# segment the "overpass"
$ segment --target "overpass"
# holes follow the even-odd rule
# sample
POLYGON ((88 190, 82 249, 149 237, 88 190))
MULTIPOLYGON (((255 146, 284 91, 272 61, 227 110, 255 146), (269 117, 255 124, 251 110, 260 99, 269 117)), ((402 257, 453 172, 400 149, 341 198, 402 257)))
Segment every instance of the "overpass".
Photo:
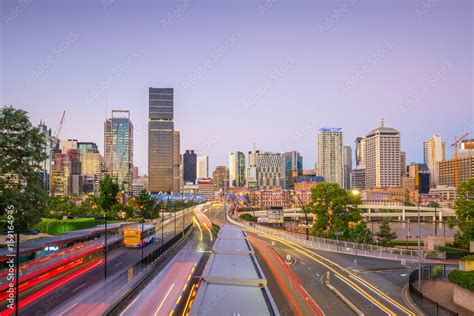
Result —
MULTIPOLYGON (((391 206, 369 205, 360 205, 359 208, 366 211, 361 214, 364 218, 381 217, 396 217, 402 220, 406 220, 406 218, 418 218, 418 210, 416 206, 391 206)), ((450 208, 439 208, 435 209, 431 207, 420 206, 420 217, 432 217, 434 222, 436 216, 438 216, 439 221, 443 221, 443 217, 455 217, 456 215, 454 210, 450 208)), ((296 218, 305 217, 305 215, 300 208, 293 208, 289 209, 283 209, 284 217, 289 218, 296 218)), ((245 212, 256 216, 257 217, 263 217, 267 215, 267 210, 260 210, 262 211, 245 212)), ((313 218, 315 214, 307 212, 308 218, 313 218)))

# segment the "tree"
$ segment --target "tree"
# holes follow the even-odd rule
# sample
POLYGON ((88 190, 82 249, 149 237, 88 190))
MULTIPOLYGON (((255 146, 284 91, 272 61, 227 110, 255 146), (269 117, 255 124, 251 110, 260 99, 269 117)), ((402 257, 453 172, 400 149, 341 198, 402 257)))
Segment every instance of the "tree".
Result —
MULTIPOLYGON (((356 223, 365 226, 365 223, 361 222, 362 218, 360 211, 357 207, 360 203, 360 199, 350 194, 345 190, 339 187, 339 185, 334 183, 321 183, 312 189, 312 205, 305 207, 309 211, 316 214, 316 218, 312 230, 313 235, 328 238, 335 238, 337 232, 343 232, 345 238, 351 239, 355 236, 351 231, 357 227, 356 223)), ((358 229, 362 229, 361 225, 358 229)))
POLYGON ((456 245, 461 247, 465 249, 469 249, 469 242, 474 240, 474 179, 470 179, 462 183, 461 183, 457 189, 457 199, 455 202, 454 207, 457 217, 454 222, 450 222, 450 226, 456 224, 460 230, 455 234, 455 241, 456 245))
POLYGON ((103 216, 103 211, 99 205, 98 204, 98 198, 96 194, 90 193, 85 198, 82 202, 78 209, 77 213, 81 215, 88 216, 103 216))
POLYGON ((45 216, 49 216, 59 218, 66 216, 68 217, 76 215, 78 213, 78 209, 74 203, 70 199, 68 196, 56 196, 51 198, 50 198, 47 205, 46 212, 45 216))
POLYGON ((136 215, 139 217, 149 218, 147 219, 159 217, 159 211, 157 207, 156 206, 156 200, 153 198, 151 196, 146 190, 142 190, 136 201, 137 209, 136 215))
POLYGON ((349 232, 349 239, 357 243, 372 243, 373 241, 373 237, 371 232, 363 221, 360 221, 354 228, 354 229, 349 232))
POLYGON ((2 107, 0 115, 0 215, 5 215, 5 210, 13 208, 14 224, 15 229, 29 229, 39 222, 45 205, 47 201, 47 196, 44 190, 40 175, 41 163, 47 156, 45 149, 44 137, 39 129, 33 127, 30 121, 26 111, 10 107, 2 107))
POLYGON ((378 238, 379 242, 382 244, 388 244, 393 240, 394 240, 398 237, 396 233, 392 231, 390 225, 390 221, 388 218, 384 218, 379 226, 379 231, 375 234, 378 238))
POLYGON ((117 197, 120 189, 118 183, 111 176, 107 174, 99 183, 99 193, 98 204, 105 213, 105 216, 110 216, 112 210, 116 211, 118 210, 117 205, 118 204, 117 197))

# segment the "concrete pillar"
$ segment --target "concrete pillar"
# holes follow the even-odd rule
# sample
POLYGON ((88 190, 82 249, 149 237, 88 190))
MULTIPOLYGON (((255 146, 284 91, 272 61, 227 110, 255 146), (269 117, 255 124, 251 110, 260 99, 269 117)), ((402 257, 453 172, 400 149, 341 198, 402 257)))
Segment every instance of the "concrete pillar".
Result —
POLYGON ((441 223, 443 219, 443 217, 442 213, 443 213, 440 209, 438 217, 439 215, 439 218, 438 218, 441 223))
POLYGON ((405 221, 405 209, 403 209, 402 212, 402 220, 405 221))

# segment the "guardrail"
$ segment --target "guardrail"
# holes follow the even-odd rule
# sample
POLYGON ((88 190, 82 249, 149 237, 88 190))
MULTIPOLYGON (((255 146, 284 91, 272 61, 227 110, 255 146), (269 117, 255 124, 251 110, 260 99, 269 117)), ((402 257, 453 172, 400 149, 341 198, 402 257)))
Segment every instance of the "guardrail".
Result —
MULTIPOLYGON (((422 292, 419 291, 415 285, 418 280, 418 269, 416 269, 410 273, 409 278, 409 290, 411 297, 418 306, 425 312, 429 315, 442 315, 457 316, 458 313, 424 296, 422 292)), ((444 278, 455 268, 444 265, 436 265, 434 266, 431 265, 422 267, 422 280, 427 279, 444 278)))
MULTIPOLYGON (((308 247, 316 249, 353 255, 371 257, 383 259, 402 261, 408 261, 413 262, 418 261, 418 251, 416 250, 395 248, 391 247, 384 247, 375 245, 358 243, 347 241, 341 241, 310 236, 308 241, 304 235, 266 227, 254 223, 250 224, 246 222, 240 222, 233 219, 228 216, 228 220, 232 223, 248 230, 266 234, 280 239, 289 241, 308 247)), ((421 250, 422 258, 426 259, 428 252, 421 250)), ((435 255, 431 250, 430 255, 435 255)))

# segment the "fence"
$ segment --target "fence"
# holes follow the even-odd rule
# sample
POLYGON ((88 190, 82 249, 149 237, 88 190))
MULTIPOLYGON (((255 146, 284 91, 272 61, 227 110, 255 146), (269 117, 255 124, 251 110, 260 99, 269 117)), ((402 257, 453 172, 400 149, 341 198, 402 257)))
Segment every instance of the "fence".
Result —
MULTIPOLYGON (((232 219, 228 216, 229 221, 248 230, 267 234, 281 239, 286 240, 316 249, 362 256, 373 257, 392 260, 402 260, 414 262, 418 260, 418 250, 404 249, 389 247, 384 247, 375 245, 358 243, 347 241, 328 239, 311 236, 309 236, 307 240, 305 235, 266 227, 258 224, 237 221, 232 219)), ((421 255, 426 260, 428 252, 421 250, 421 255)), ((430 251, 430 256, 437 257, 437 252, 430 251)))
MULTIPOLYGON (((416 269, 410 273, 409 278, 409 291, 414 302, 425 312, 429 315, 446 316, 458 315, 458 313, 453 311, 437 302, 430 299, 425 296, 417 289, 416 285, 418 281, 418 269, 416 269)), ((434 265, 436 266, 431 265, 422 267, 422 280, 427 279, 444 278, 455 268, 444 265, 434 265)))

